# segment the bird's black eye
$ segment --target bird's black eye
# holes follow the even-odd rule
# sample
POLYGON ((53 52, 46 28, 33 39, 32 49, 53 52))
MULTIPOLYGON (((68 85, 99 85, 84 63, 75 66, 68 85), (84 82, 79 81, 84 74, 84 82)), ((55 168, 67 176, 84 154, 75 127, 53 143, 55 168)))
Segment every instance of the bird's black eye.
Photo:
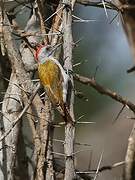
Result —
POLYGON ((47 51, 50 51, 51 50, 51 46, 49 45, 47 45, 46 48, 47 51))

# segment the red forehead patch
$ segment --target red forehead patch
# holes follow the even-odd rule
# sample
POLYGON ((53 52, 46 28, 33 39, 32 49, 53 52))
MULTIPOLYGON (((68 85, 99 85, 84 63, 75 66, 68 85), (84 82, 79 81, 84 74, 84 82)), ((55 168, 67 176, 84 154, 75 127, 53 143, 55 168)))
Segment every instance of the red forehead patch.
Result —
POLYGON ((38 48, 37 49, 35 53, 35 58, 37 62, 38 60, 38 56, 39 54, 41 49, 47 45, 40 45, 36 47, 38 48))

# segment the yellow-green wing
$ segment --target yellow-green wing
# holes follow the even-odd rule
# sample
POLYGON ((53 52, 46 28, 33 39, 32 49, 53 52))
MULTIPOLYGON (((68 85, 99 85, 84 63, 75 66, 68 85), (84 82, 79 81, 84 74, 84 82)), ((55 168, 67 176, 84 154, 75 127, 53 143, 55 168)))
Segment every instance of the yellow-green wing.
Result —
POLYGON ((62 82, 63 80, 60 69, 57 64, 52 61, 53 60, 49 60, 47 61, 43 64, 39 64, 38 69, 39 77, 41 82, 45 89, 47 94, 50 99, 51 102, 55 105, 59 104, 63 104, 63 91, 62 82))

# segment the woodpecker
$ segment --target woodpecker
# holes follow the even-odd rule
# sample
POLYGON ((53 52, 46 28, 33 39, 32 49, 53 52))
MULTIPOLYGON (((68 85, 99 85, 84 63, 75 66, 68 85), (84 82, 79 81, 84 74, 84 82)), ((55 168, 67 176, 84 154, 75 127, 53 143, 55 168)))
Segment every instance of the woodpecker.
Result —
POLYGON ((51 46, 47 45, 41 45, 37 47, 37 51, 36 52, 35 57, 38 63, 38 73, 41 83, 43 86, 52 104, 56 107, 60 107, 62 111, 60 112, 62 115, 65 121, 72 121, 69 111, 67 107, 67 99, 68 83, 70 79, 68 74, 65 71, 62 66, 57 59, 54 58, 52 54, 52 50, 51 46))

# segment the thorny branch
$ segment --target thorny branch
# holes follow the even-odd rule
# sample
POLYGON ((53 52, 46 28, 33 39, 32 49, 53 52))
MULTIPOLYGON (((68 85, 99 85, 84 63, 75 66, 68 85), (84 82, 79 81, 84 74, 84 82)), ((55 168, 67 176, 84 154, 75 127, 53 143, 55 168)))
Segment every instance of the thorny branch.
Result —
MULTIPOLYGON (((76 179, 79 179, 80 180, 81 177, 83 180, 92 180, 92 178, 93 180, 92 175, 96 175, 95 174, 97 170, 98 169, 94 169, 89 171, 80 171, 77 169, 75 169, 76 179)), ((109 171, 115 168, 122 166, 124 166, 125 162, 126 161, 121 161, 123 162, 118 162, 111 165, 109 165, 101 166, 98 170, 99 173, 102 173, 104 171, 109 171)), ((55 164, 54 168, 56 171, 61 173, 64 174, 64 167, 62 163, 58 163, 60 162, 56 159, 53 160, 55 160, 55 164)))
POLYGON ((98 84, 94 78, 90 78, 83 76, 82 76, 78 74, 74 74, 74 79, 84 84, 88 85, 92 87, 98 92, 101 94, 108 96, 124 105, 127 105, 125 106, 129 107, 129 109, 135 113, 135 104, 134 104, 128 100, 124 99, 123 97, 119 95, 115 92, 114 92, 109 89, 105 88, 99 84, 98 84))
POLYGON ((2 141, 8 134, 9 136, 9 134, 16 125, 20 120, 21 118, 28 109, 32 102, 38 90, 39 90, 40 85, 39 83, 37 87, 36 87, 34 92, 31 96, 27 104, 22 111, 18 116, 12 123, 12 124, 6 132, 0 137, 0 141, 2 141))
MULTIPOLYGON (((118 168, 116 167, 123 166, 125 163, 125 161, 121 161, 123 162, 119 162, 112 165, 104 166, 100 167, 98 170, 98 172, 100 172, 100 173, 107 170, 112 170, 114 168, 118 168)), ((97 170, 95 169, 96 170, 84 171, 76 171, 77 174, 95 174, 95 173, 97 170)))
MULTIPOLYGON (((73 64, 72 63, 72 24, 72 9, 70 8, 73 8, 70 0, 63 0, 63 5, 64 3, 65 7, 63 10, 63 44, 64 58, 64 68, 65 68, 67 72, 72 69, 73 64)), ((72 180, 74 177, 74 158, 73 154, 74 150, 74 138, 75 128, 73 124, 68 122, 65 127, 65 142, 64 146, 65 156, 65 175, 64 179, 67 180, 72 180)), ((73 82, 73 78, 71 76, 71 82, 69 82, 68 92, 70 95, 69 104, 68 104, 71 116, 73 120, 73 122, 75 121, 74 118, 74 108, 73 110, 74 97, 73 86, 74 86, 73 82)))
MULTIPOLYGON (((6 131, 7 133, 8 129, 12 124, 12 123, 18 116, 21 111, 21 100, 20 91, 21 91, 17 86, 12 84, 13 82, 16 84, 18 84, 17 78, 15 73, 12 71, 8 87, 6 92, 4 98, 2 105, 2 117, 0 125, 1 125, 1 129, 0 136, 2 136, 6 131)), ((7 144, 12 147, 12 148, 5 148, 4 147, 2 151, 0 151, 0 161, 1 165, 4 169, 3 175, 4 176, 0 175, 1 179, 2 177, 5 178, 7 177, 7 171, 9 174, 9 178, 10 176, 11 180, 15 173, 14 169, 15 161, 16 163, 17 149, 18 137, 21 126, 21 123, 18 123, 15 127, 11 129, 11 134, 12 135, 4 137, 0 143, 0 146, 3 147, 7 144), (2 162, 2 156, 8 162, 7 164, 2 162), (13 150, 11 149, 13 148, 15 150, 13 150), (7 155, 8 153, 8 157, 7 155)))
MULTIPOLYGON (((16 30, 15 34, 20 37, 24 40, 31 36, 49 37, 51 38, 45 38, 45 42, 55 45, 62 40, 61 32, 62 28, 62 22, 64 26, 63 35, 64 45, 63 43, 64 51, 64 66, 67 71, 72 69, 72 30, 71 26, 72 22, 72 13, 73 7, 75 0, 69 1, 71 0, 63 0, 63 3, 58 5, 57 9, 54 13, 55 15, 53 19, 52 29, 51 27, 50 33, 46 33, 45 26, 45 18, 43 0, 37 0, 38 9, 40 18, 41 32, 28 32, 16 30), (63 13, 63 18, 62 16, 63 13)), ((51 119, 50 117, 45 118, 43 113, 41 119, 45 120, 40 126, 41 133, 37 133, 33 123, 30 125, 33 130, 34 138, 36 139, 38 134, 39 143, 38 141, 37 145, 35 141, 35 146, 37 146, 42 142, 41 147, 37 147, 37 154, 36 158, 38 174, 43 179, 44 174, 43 173, 44 164, 46 161, 46 154, 51 152, 53 150, 47 152, 48 140, 49 135, 48 128, 50 122, 45 123, 47 119, 51 119)), ((75 170, 74 169, 74 159, 73 155, 74 147, 73 148, 74 142, 74 135, 75 127, 68 123, 65 128, 65 152, 66 160, 65 175, 65 179, 73 179, 75 170)), ((135 105, 121 96, 110 90, 105 88, 96 82, 94 78, 88 78, 74 73, 74 79, 84 84, 90 85, 92 87, 97 91, 102 94, 108 96, 124 105, 128 106, 134 113, 135 111, 135 105)), ((127 4, 123 4, 118 6, 109 1, 104 1, 103 5, 103 1, 96 2, 89 0, 76 0, 76 2, 83 5, 88 6, 92 6, 104 8, 104 5, 107 8, 116 10, 122 12, 126 10, 135 9, 134 5, 127 4)), ((23 88, 26 89, 26 92, 31 93, 33 88, 33 84, 29 83, 31 82, 30 79, 25 76, 24 79, 29 81, 28 82, 21 80, 22 76, 19 74, 23 71, 18 72, 17 68, 18 68, 17 58, 16 54, 19 52, 13 52, 13 57, 12 54, 13 47, 7 43, 7 49, 9 57, 13 67, 16 69, 19 83, 21 82, 23 84, 23 88)), ((21 118, 31 105, 33 103, 38 102, 33 100, 37 94, 36 94, 40 86, 38 85, 28 100, 28 103, 26 103, 27 99, 26 97, 25 104, 24 108, 17 118, 12 122, 12 126, 0 137, 0 141, 6 138, 20 120, 21 118)), ((71 102, 70 107, 71 113, 74 119, 73 107, 73 103, 74 95, 71 86, 71 102)), ((102 172, 102 171, 107 169, 111 169, 115 166, 110 166, 106 167, 100 168, 99 167, 98 172, 102 172)), ((50 113, 51 107, 47 99, 46 110, 48 106, 48 112, 46 111, 47 115, 51 115, 50 113)), ((82 177, 84 180, 90 177, 82 177)), ((42 102, 38 101, 42 106, 43 106, 42 102)), ((20 70, 22 67, 24 67, 19 65, 20 70)), ((10 37, 9 39, 11 42, 12 40, 10 37)), ((36 65, 34 69, 38 68, 36 65)), ((5 33, 8 30, 4 27, 6 29, 5 33)), ((6 36, 5 34, 5 39, 7 39, 6 36)), ((71 85, 73 86, 73 81, 71 85)), ((22 74, 25 72, 24 70, 22 74)), ((54 174, 52 177, 54 178, 54 174)), ((50 165, 53 166, 53 164, 50 165)), ((8 34, 7 35, 9 38, 8 34)))
MULTIPOLYGON (((11 32, 10 25, 4 27, 4 35, 5 41, 7 44, 7 49, 9 57, 10 57, 11 63, 13 65, 12 68, 15 69, 17 76, 19 82, 25 90, 24 93, 25 91, 28 95, 32 93, 30 92, 33 92, 33 84, 30 79, 29 75, 25 70, 23 65, 21 59, 19 59, 19 53, 17 53, 17 50, 14 44, 13 45, 13 40, 11 36, 11 32)), ((40 118, 40 109, 44 106, 41 100, 37 94, 36 95, 36 91, 40 88, 38 86, 36 90, 35 89, 35 94, 32 94, 31 99, 32 99, 33 99, 33 106, 35 106, 35 110, 37 110, 37 115, 38 113, 40 118)), ((8 129, 5 133, 1 138, 2 139, 10 133, 12 128, 13 128, 22 116, 28 109, 32 101, 32 100, 30 100, 25 106, 23 110, 16 120, 13 123, 12 127, 8 129)), ((37 153, 36 154, 37 158, 39 158, 38 155, 39 155, 38 153, 40 149, 41 148, 36 145, 40 143, 36 143, 37 142, 36 137, 37 139, 37 134, 35 138, 35 148, 37 153)), ((46 121, 47 120, 43 121, 38 121, 40 125, 40 127, 42 123, 45 128, 47 124, 45 122, 48 122, 46 121)), ((5 15, 6 22, 7 24, 9 23, 5 15)), ((45 116, 44 118, 45 119, 45 116)), ((40 130, 39 131, 40 133, 40 130)))

